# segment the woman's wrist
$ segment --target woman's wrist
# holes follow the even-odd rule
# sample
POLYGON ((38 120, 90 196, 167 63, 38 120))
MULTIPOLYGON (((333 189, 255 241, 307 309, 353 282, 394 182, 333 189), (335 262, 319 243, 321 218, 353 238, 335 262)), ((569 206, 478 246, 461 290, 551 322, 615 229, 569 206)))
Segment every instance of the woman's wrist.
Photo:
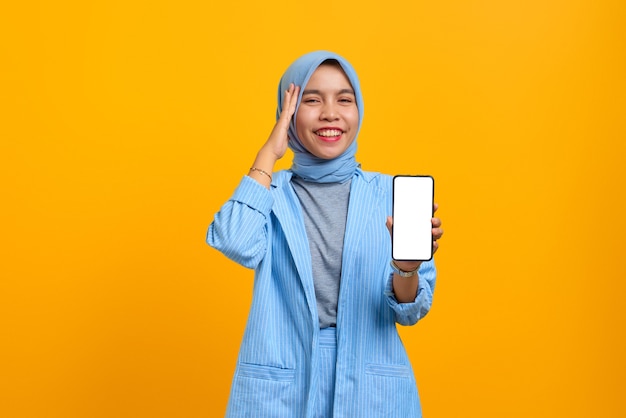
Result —
POLYGON ((391 264, 392 269, 399 275, 403 277, 410 277, 417 274, 417 272, 422 262, 415 262, 399 261, 392 259, 391 264))
POLYGON ((410 303, 414 301, 417 295, 419 286, 419 272, 418 274, 419 265, 411 271, 405 271, 397 267, 397 266, 392 259, 391 264, 394 271, 392 283, 392 287, 396 300, 400 303, 410 303))
POLYGON ((274 166, 277 160, 275 155, 264 146, 258 153, 248 173, 248 176, 256 180, 268 188, 271 183, 274 166))

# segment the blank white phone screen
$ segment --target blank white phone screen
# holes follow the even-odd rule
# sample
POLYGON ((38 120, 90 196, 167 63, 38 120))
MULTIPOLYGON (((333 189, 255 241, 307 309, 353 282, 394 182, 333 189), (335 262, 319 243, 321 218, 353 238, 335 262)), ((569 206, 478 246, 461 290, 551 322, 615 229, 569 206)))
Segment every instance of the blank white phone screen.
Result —
POLYGON ((393 216, 392 239, 392 258, 398 260, 430 260, 432 256, 432 226, 434 187, 434 179, 429 176, 395 176, 393 180, 393 216))

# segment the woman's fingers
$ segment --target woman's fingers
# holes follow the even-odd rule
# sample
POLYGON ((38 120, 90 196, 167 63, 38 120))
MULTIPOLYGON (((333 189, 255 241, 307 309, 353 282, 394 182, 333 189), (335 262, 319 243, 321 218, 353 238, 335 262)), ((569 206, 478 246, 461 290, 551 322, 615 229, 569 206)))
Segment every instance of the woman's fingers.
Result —
POLYGON ((289 87, 285 92, 283 108, 280 118, 282 122, 288 125, 295 111, 298 96, 300 88, 291 83, 289 87))
POLYGON ((437 240, 441 238, 443 234, 443 230, 441 227, 442 224, 440 219, 438 218, 433 218, 432 221, 432 227, 433 225, 432 231, 433 237, 436 241, 437 240))

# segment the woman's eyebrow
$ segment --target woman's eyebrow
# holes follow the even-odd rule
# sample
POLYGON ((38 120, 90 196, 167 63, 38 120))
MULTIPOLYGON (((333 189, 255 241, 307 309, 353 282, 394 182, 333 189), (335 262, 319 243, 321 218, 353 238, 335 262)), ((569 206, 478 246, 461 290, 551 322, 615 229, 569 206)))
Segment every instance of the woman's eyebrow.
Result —
MULTIPOLYGON (((323 93, 319 90, 315 89, 311 89, 309 90, 304 90, 302 94, 302 95, 313 94, 321 95, 323 93)), ((350 94, 355 95, 354 90, 350 89, 342 89, 338 91, 337 94, 350 94)))

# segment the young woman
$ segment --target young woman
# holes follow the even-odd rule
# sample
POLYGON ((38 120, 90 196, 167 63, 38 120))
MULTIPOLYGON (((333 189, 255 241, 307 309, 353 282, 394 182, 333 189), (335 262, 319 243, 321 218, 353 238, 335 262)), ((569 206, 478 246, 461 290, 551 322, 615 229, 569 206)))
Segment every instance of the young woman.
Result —
MULTIPOLYGON (((236 262, 255 270, 253 299, 234 377, 227 412, 228 417, 421 417, 420 404, 411 364, 396 330, 396 324, 413 325, 430 310, 436 276, 434 262, 391 261, 391 242, 392 176, 362 170, 356 160, 357 137, 363 117, 363 101, 357 76, 351 65, 339 55, 324 50, 301 56, 287 70, 280 81, 278 97, 277 123, 234 193, 215 216, 208 230, 207 243, 236 262), (288 147, 295 153, 291 170, 273 172, 276 161, 283 157, 288 147)), ((439 218, 433 218, 434 250, 443 232, 439 218)))

